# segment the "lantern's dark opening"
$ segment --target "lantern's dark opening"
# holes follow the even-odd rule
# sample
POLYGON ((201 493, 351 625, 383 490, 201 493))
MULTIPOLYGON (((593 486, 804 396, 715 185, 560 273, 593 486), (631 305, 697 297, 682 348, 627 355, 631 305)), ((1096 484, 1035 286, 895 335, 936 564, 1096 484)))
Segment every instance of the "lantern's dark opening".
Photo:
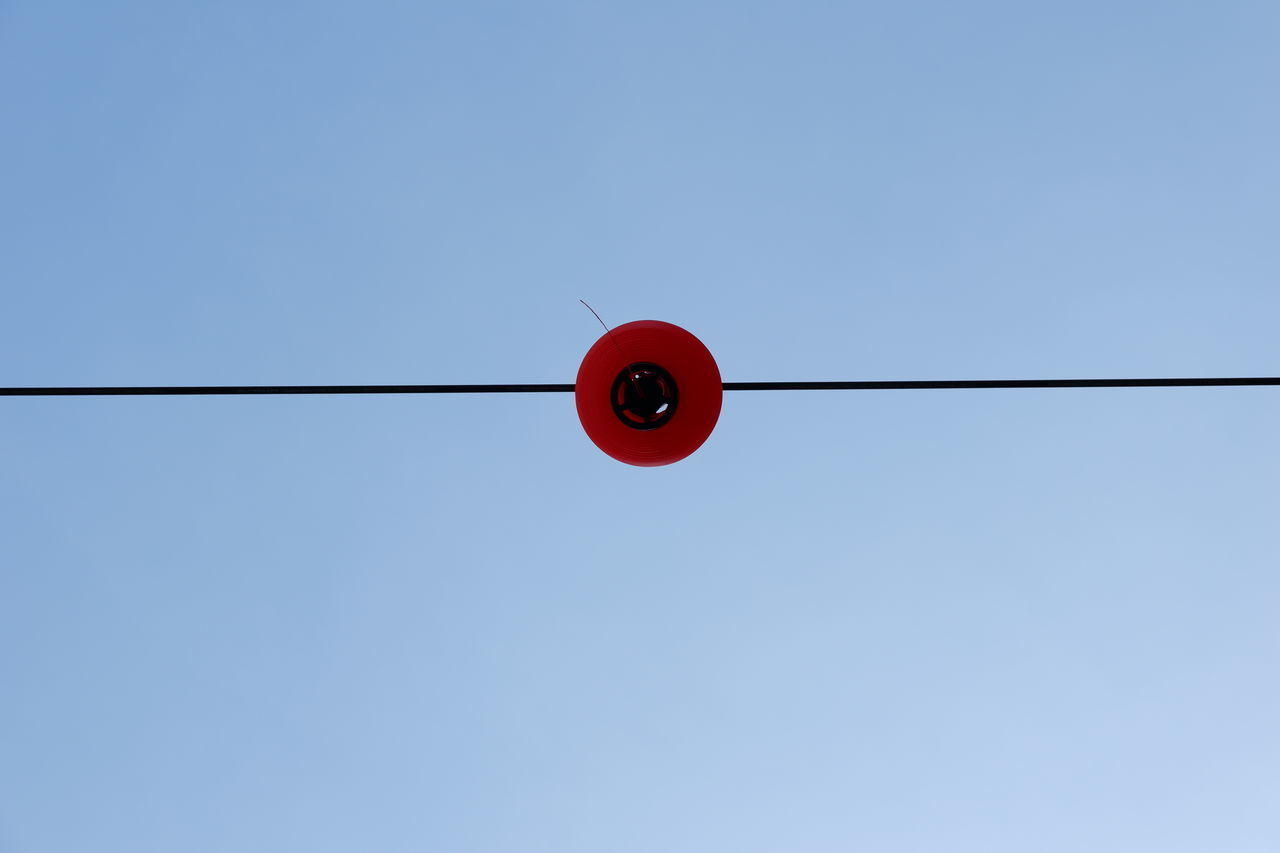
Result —
POLYGON ((678 389, 674 379, 666 370, 656 364, 644 362, 631 364, 617 375, 611 388, 610 397, 613 410, 621 422, 634 429, 645 430, 658 429, 673 417, 678 405, 678 389))

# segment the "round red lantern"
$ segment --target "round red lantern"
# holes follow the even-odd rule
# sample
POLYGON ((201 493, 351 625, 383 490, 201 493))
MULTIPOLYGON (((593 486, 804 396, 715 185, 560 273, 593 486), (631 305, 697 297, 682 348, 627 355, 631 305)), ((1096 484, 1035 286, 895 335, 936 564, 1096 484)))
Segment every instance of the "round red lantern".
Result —
POLYGON ((723 390, 720 372, 709 350, 691 333, 671 323, 650 320, 630 322, 605 333, 588 351, 578 371, 575 387, 576 408, 586 433, 601 450, 619 461, 638 466, 661 466, 681 460, 698 449, 712 432, 721 410, 723 390))

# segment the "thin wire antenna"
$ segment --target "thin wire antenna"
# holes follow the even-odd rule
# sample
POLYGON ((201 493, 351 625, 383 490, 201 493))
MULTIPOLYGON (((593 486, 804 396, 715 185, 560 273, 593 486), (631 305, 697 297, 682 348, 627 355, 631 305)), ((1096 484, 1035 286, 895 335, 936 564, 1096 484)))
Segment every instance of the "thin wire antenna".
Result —
POLYGON ((593 314, 603 328, 623 359, 628 362, 627 367, 628 376, 632 386, 639 397, 644 398, 645 394, 634 374, 634 364, 618 342, 612 331, 604 322, 598 313, 584 300, 580 298, 580 302, 593 314))
POLYGON ((594 315, 624 359, 627 359, 627 355, 615 338, 611 329, 604 322, 598 313, 584 300, 578 300, 594 315))
MULTIPOLYGON (((71 396, 218 396, 241 395, 329 395, 499 393, 567 393, 575 391, 575 384, 340 385, 160 386, 0 387, 0 397, 71 396)), ((1280 377, 1200 377, 1188 378, 970 380, 894 381, 723 382, 724 391, 999 389, 1097 388, 1136 387, 1280 386, 1280 377)))
POLYGON ((592 313, 606 332, 611 334, 611 331, 608 326, 604 322, 598 313, 587 303, 582 299, 578 300, 592 313))

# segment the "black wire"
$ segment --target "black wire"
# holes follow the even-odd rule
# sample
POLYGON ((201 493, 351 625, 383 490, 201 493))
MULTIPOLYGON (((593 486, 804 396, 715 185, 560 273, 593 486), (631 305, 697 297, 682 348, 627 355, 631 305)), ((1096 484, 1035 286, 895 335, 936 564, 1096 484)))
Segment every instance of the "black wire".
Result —
POLYGON ((152 386, 0 388, 0 396, 168 396, 191 395, 282 395, 482 393, 573 392, 573 384, 487 384, 483 385, 300 385, 278 386, 152 386))
POLYGON ((1220 378, 1071 379, 1017 380, 950 380, 928 381, 828 381, 806 382, 726 382, 723 386, 725 390, 885 390, 1051 388, 1130 387, 1229 386, 1280 385, 1280 377, 1228 377, 1220 378))
MULTIPOLYGON (((0 388, 0 396, 172 396, 195 395, 314 395, 339 394, 509 393, 573 392, 574 384, 473 384, 469 385, 297 385, 275 386, 117 386, 95 387, 20 387, 0 388)), ((1280 377, 1221 377, 1215 378, 1081 379, 1009 380, 873 381, 761 382, 725 382, 722 387, 727 391, 784 390, 887 390, 1135 387, 1236 386, 1280 385, 1280 377)))

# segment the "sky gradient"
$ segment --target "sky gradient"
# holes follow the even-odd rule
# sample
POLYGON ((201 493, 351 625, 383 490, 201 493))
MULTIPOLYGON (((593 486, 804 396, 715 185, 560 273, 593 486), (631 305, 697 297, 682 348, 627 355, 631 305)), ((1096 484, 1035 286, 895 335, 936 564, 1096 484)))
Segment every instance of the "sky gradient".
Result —
MULTIPOLYGON (((1280 469, 1277 388, 990 391, 727 393, 719 426, 701 451, 670 468, 633 469, 605 457, 579 429, 571 396, 0 399, 0 852, 281 851, 756 851, 1263 852, 1280 844, 1280 469)), ((5 2, 0 5, 0 385, 569 382, 601 329, 577 299, 586 298, 610 324, 657 318, 687 327, 712 350, 727 381, 1279 375, 1280 7, 1274 3, 349 3, 5 2)))

